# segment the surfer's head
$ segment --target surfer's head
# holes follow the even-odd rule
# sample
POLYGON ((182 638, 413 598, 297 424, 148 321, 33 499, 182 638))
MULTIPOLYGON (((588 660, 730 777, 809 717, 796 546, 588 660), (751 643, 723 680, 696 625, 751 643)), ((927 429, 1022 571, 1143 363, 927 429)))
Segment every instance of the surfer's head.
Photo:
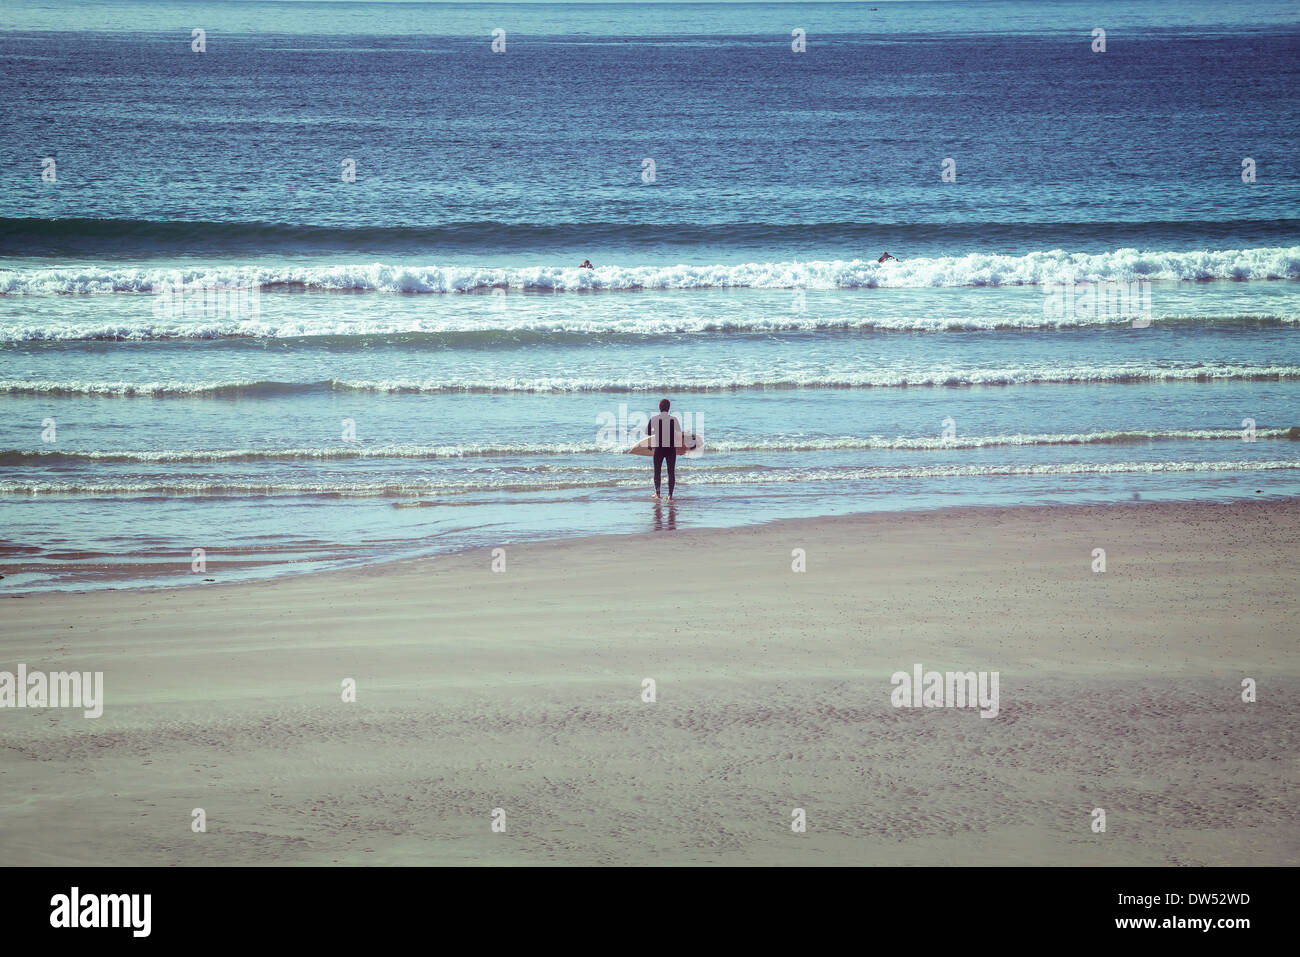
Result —
POLYGON ((665 398, 660 401, 659 405, 659 409, 661 412, 665 412, 669 410, 670 406, 670 401, 665 398))

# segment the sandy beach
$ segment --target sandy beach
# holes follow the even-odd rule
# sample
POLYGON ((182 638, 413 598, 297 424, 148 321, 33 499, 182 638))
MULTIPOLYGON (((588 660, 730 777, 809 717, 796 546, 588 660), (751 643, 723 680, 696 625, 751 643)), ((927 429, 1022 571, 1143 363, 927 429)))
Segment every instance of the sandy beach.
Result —
POLYGON ((1295 747, 1300 718, 1295 586, 1300 556, 1300 502, 965 509, 508 545, 498 572, 490 550, 265 582, 6 598, 0 669, 103 671, 106 703, 98 720, 73 709, 0 709, 0 865, 445 864, 841 864, 1251 865, 1300 862, 1295 747), (914 667, 1000 674, 999 714, 987 719, 970 707, 894 708, 890 675, 914 667), (1242 702, 1243 678, 1256 680, 1258 701, 1242 702), (193 809, 205 810, 207 832, 191 831, 193 809), (794 808, 805 810, 807 832, 791 831, 794 808), (342 682, 356 680, 356 702, 343 702, 342 682), (1106 832, 1092 830, 1094 808, 1105 810, 1106 832), (1093 571, 1096 548, 1106 550, 1106 571, 1093 571), (495 808, 504 810, 505 831, 492 830, 495 808), (642 700, 647 677, 657 700, 642 700))

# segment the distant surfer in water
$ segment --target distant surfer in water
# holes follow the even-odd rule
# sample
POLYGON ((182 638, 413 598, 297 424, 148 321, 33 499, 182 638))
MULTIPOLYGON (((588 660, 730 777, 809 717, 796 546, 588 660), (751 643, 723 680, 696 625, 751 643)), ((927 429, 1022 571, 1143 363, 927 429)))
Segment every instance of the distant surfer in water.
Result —
POLYGON ((594 267, 589 260, 585 260, 580 264, 579 268, 588 269, 594 269, 594 267))
POLYGON ((883 263, 887 260, 891 260, 898 261, 896 257, 893 256, 886 251, 881 256, 877 261, 879 263, 883 263))
POLYGON ((650 444, 653 450, 655 501, 660 499, 662 465, 667 462, 668 484, 668 503, 672 503, 675 484, 675 466, 678 442, 684 435, 681 424, 676 418, 669 413, 670 401, 666 398, 659 403, 659 413, 650 419, 646 427, 646 435, 654 438, 650 444))

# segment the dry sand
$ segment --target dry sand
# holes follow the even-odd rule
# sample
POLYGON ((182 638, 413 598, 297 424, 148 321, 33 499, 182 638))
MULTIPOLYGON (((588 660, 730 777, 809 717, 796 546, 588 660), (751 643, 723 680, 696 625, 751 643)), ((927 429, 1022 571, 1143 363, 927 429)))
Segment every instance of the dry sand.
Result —
POLYGON ((986 509, 796 521, 736 530, 692 530, 506 547, 506 571, 493 573, 489 551, 269 582, 9 598, 0 603, 0 669, 104 671, 107 705, 98 721, 73 710, 0 709, 0 864, 1296 864, 1300 857, 1296 788, 1300 677, 1296 622, 1300 502, 986 509), (890 675, 918 663, 929 669, 1000 672, 1000 714, 989 720, 970 709, 892 707, 890 675), (1258 702, 1240 700, 1244 677, 1258 681, 1258 702), (793 808, 806 809, 807 833, 791 832, 793 808), (191 832, 192 809, 206 810, 208 832, 191 832), (357 680, 357 702, 342 702, 342 679, 357 680), (643 678, 657 682, 657 702, 641 701, 643 678), (806 549, 807 572, 791 571, 794 548, 806 549), (1106 549, 1107 571, 1093 573, 1092 549, 1106 549), (1107 812, 1106 833, 1091 830, 1093 808, 1107 812), (505 809, 505 833, 491 830, 493 808, 505 809))

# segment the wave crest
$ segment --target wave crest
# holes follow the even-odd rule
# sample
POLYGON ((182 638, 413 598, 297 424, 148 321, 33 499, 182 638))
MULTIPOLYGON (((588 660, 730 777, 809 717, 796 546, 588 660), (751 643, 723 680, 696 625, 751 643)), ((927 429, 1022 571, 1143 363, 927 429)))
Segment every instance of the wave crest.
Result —
POLYGON ((881 264, 869 259, 737 264, 649 266, 603 265, 593 270, 543 265, 512 268, 372 264, 325 266, 202 267, 182 270, 109 268, 98 266, 0 270, 0 295, 29 295, 169 292, 179 286, 427 294, 475 293, 501 289, 541 292, 570 292, 723 289, 828 289, 1008 286, 1147 281, 1300 280, 1300 246, 1189 252, 1120 250, 1091 254, 1055 250, 1016 255, 974 253, 953 257, 919 258, 881 264))
MULTIPOLYGON (((424 446, 376 446, 301 448, 154 450, 0 450, 0 466, 107 464, 185 464, 384 459, 415 460, 576 455, 598 455, 621 450, 593 444, 561 443, 553 444, 507 444, 424 446)), ((1188 429, 1151 431, 1110 431, 1070 434, 1023 434, 967 437, 945 440, 931 436, 792 438, 713 440, 709 445, 710 458, 723 453, 821 452, 885 450, 954 450, 1002 447, 1047 446, 1132 445, 1156 442, 1193 441, 1241 441, 1241 429, 1188 429)), ((1255 439, 1300 441, 1300 425, 1287 428, 1256 428, 1255 439)))
POLYGON ((463 393, 655 393, 669 391, 696 393, 754 390, 999 386, 1046 384, 1242 381, 1278 381, 1300 378, 1300 366, 1258 366, 1197 364, 1172 367, 1097 366, 1065 367, 1030 367, 906 373, 883 371, 837 375, 814 375, 768 378, 761 375, 656 381, 604 378, 551 377, 484 379, 458 378, 443 380, 324 380, 309 382, 250 380, 208 382, 163 381, 153 382, 18 380, 0 380, 0 394, 51 397, 96 396, 126 398, 219 398, 258 397, 324 392, 350 392, 429 395, 463 393))

